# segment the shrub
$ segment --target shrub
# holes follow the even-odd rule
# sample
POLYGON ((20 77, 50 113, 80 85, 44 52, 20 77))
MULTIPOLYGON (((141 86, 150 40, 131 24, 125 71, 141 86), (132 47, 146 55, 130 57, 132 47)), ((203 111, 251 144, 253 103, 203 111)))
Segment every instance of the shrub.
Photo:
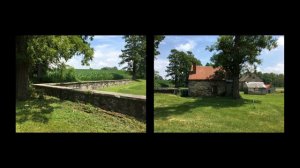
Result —
POLYGON ((188 88, 180 88, 179 91, 181 97, 188 97, 188 90, 189 92, 188 88))
POLYGON ((164 88, 173 87, 173 85, 170 81, 166 80, 154 80, 154 87, 157 88, 164 88))
POLYGON ((45 79, 44 78, 45 82, 56 82, 54 83, 61 82, 71 82, 78 81, 75 74, 75 69, 73 68, 67 68, 69 69, 63 68, 56 68, 52 70, 49 70, 47 73, 47 75, 45 79))

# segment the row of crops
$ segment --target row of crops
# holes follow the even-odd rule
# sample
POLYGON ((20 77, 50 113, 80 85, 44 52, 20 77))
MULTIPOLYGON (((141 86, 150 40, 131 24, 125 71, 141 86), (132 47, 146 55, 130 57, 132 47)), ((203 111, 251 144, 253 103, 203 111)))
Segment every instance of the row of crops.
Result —
POLYGON ((45 76, 44 76, 40 79, 34 78, 32 81, 35 83, 43 82, 48 83, 55 82, 68 82, 83 81, 104 80, 114 80, 127 79, 131 79, 131 75, 127 72, 122 70, 112 70, 82 69, 75 69, 72 68, 68 69, 58 69, 48 70, 45 76))
POLYGON ((126 79, 130 79, 131 77, 128 72, 121 70, 99 70, 81 69, 75 69, 75 75, 77 79, 82 81, 95 80, 113 80, 126 79))

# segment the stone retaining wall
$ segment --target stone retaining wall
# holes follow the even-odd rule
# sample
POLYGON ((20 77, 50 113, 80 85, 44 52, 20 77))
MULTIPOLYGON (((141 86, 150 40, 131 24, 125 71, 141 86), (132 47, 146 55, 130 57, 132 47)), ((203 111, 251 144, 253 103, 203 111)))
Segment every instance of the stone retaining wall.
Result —
POLYGON ((174 94, 178 94, 179 90, 178 88, 155 88, 154 91, 154 93, 165 93, 174 94))
POLYGON ((48 85, 62 86, 77 89, 87 89, 91 90, 91 89, 95 90, 96 89, 103 88, 111 86, 122 85, 127 84, 133 81, 129 80, 103 80, 101 81, 94 81, 76 82, 58 83, 52 83, 48 85))
POLYGON ((82 82, 81 85, 70 85, 58 86, 54 84, 32 84, 36 89, 41 90, 48 95, 57 97, 64 100, 78 101, 82 102, 86 102, 101 108, 105 110, 117 112, 131 116, 135 117, 139 120, 144 121, 146 120, 146 96, 133 95, 129 94, 125 94, 110 92, 90 90, 84 90, 82 86, 89 86, 93 87, 97 85, 96 82, 92 82, 92 86, 89 84, 84 85, 82 82), (73 89, 78 88, 80 89, 73 89))

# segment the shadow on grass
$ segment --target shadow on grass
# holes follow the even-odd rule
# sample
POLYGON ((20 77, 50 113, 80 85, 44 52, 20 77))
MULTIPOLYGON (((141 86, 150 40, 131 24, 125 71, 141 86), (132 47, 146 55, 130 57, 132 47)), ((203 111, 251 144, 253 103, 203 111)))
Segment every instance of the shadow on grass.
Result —
POLYGON ((17 101, 16 105, 16 109, 19 111, 16 114, 16 122, 19 123, 23 123, 27 121, 31 121, 43 123, 47 123, 49 120, 48 114, 49 114, 53 112, 55 108, 61 108, 59 107, 53 107, 49 105, 53 103, 57 103, 62 102, 58 99, 52 98, 48 99, 31 99, 24 101, 17 101))
POLYGON ((142 82, 142 79, 134 79, 136 80, 132 80, 138 82, 142 82))
MULTIPOLYGON (((223 108, 234 107, 238 107, 242 106, 246 104, 252 104, 254 100, 250 99, 240 99, 236 100, 231 98, 217 97, 206 97, 202 98, 198 98, 194 100, 196 101, 183 103, 178 103, 178 105, 174 105, 169 107, 158 107, 154 108, 154 115, 156 119, 165 119, 169 116, 174 115, 180 115, 186 113, 192 112, 193 109, 201 107, 211 107, 216 110, 223 108)), ((255 100, 255 104, 261 104, 261 100, 255 100)))

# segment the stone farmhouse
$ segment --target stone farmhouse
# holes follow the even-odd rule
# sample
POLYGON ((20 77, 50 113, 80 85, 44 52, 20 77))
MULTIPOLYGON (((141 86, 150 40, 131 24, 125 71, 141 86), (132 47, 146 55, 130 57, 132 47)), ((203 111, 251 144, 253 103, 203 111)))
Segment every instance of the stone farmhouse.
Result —
POLYGON ((219 67, 213 68, 215 67, 209 66, 196 66, 195 63, 192 67, 192 72, 191 70, 189 76, 188 80, 189 96, 195 97, 198 96, 230 96, 232 93, 232 81, 230 80, 226 80, 225 77, 225 72, 219 67))

